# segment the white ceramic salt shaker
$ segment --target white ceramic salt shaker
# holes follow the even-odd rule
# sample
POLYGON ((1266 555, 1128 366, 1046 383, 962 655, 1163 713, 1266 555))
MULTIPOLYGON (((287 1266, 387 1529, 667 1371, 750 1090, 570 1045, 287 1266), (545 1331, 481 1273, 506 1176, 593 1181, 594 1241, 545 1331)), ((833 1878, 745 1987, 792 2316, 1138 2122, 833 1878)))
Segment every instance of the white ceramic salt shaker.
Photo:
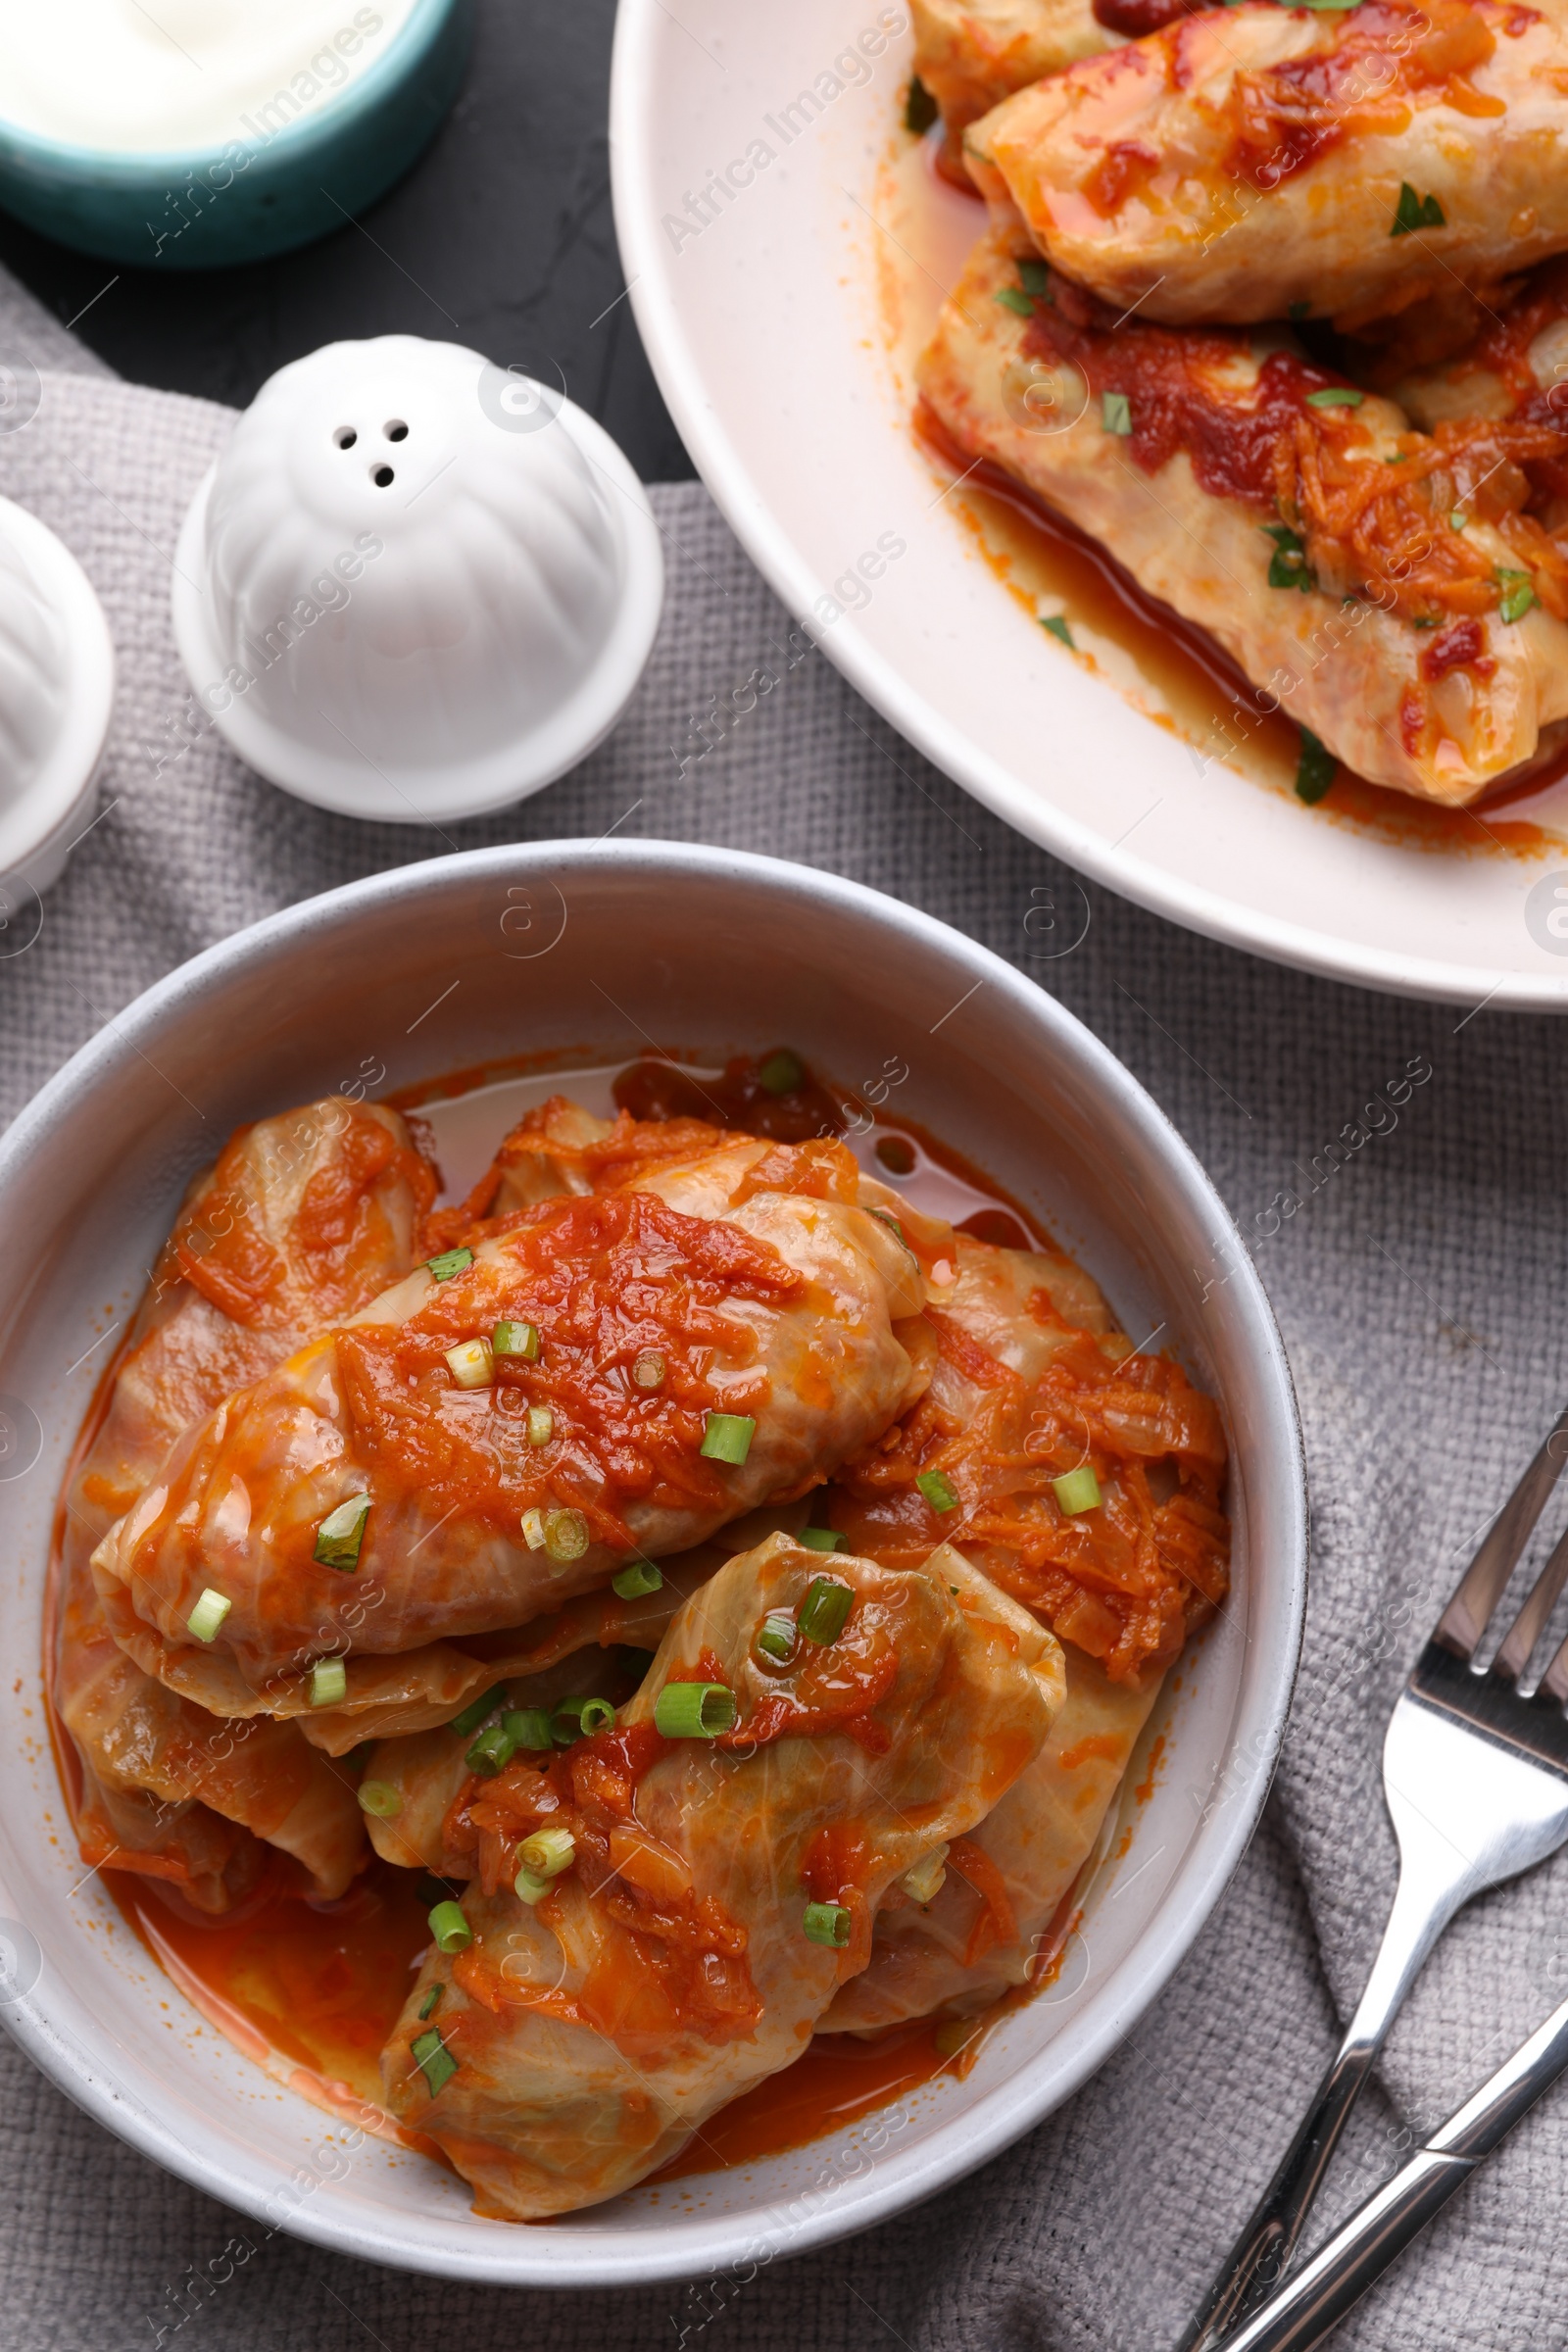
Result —
POLYGON ((577 763, 614 725, 646 665, 661 612, 664 578, 658 532, 643 485, 609 435, 565 397, 457 345, 396 335, 327 346, 280 370, 262 389, 195 496, 180 535, 173 585, 174 632, 196 698, 230 744, 264 777, 318 806, 368 818, 416 821, 474 815, 524 798, 577 763))
POLYGON ((74 840, 89 820, 114 700, 115 659, 107 622, 97 596, 77 563, 55 534, 23 508, 0 498, 0 874, 43 892, 59 877, 74 840))

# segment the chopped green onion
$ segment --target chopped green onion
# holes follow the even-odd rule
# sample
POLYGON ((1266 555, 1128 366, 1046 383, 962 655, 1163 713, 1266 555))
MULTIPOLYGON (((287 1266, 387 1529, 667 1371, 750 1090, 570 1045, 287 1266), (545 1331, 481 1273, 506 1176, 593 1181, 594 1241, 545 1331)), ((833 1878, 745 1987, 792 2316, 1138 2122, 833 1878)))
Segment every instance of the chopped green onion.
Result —
POLYGON ((530 1446, 539 1447, 549 1443, 554 1427, 554 1414, 548 1407, 530 1407, 527 1412, 526 1429, 527 1442, 530 1446))
POLYGON ((448 1728, 465 1739, 475 1732, 493 1709, 505 1699, 507 1688, 504 1682, 493 1687, 450 1720, 448 1728))
MULTIPOLYGON (((1320 410, 1344 407, 1352 408, 1362 405, 1365 395, 1359 390, 1348 387, 1327 387, 1305 395, 1306 404, 1320 410)), ((1315 0, 1316 5, 1325 5, 1327 0, 1315 0)), ((1308 5, 1314 4, 1314 0, 1307 0, 1308 5)), ((1341 0, 1334 0, 1335 5, 1341 4, 1341 0)))
POLYGON ((806 1638, 821 1645, 830 1645, 838 1640, 848 1620, 854 1600, 854 1589, 836 1579, 819 1577, 813 1580, 798 1611, 799 1632, 806 1638))
POLYGON ((1133 429, 1129 397, 1124 394, 1115 392, 1105 392, 1102 400, 1102 418, 1103 429, 1116 436, 1129 436, 1133 429))
POLYGON ((1457 509, 1451 511, 1448 517, 1450 528, 1457 532, 1463 531, 1467 527, 1469 516, 1463 510, 1457 509))
POLYGON ((1041 616, 1041 626, 1055 637, 1070 650, 1075 650, 1074 642, 1068 623, 1064 615, 1056 614, 1048 616, 1041 616))
POLYGON ((957 1509, 961 1500, 948 1478, 941 1470, 931 1470, 918 1475, 915 1482, 917 1489, 936 1512, 945 1513, 957 1509))
POLYGON ((580 1558, 589 1546, 590 1537, 589 1523, 581 1510, 574 1508, 560 1508, 547 1513, 544 1520, 545 1547, 551 1559, 564 1565, 580 1558))
POLYGON ((519 1866, 514 1881, 514 1890, 519 1899, 530 1906, 537 1903, 550 1889, 551 1882, 528 1870, 526 1866, 519 1866))
POLYGON ((377 1780, 368 1780, 361 1783, 358 1791, 358 1800, 362 1810, 375 1818, 388 1819, 395 1817, 402 1809, 403 1800, 398 1790, 388 1783, 377 1780))
POLYGON ((432 2028, 413 2040, 411 2044, 411 2054, 424 2075, 432 2096, 436 2096, 458 2070, 458 2062, 451 2057, 442 2040, 439 2032, 432 2028))
POLYGON ((759 1081, 767 1093, 780 1098, 797 1093, 806 1082, 807 1071, 799 1056, 789 1049, 782 1049, 770 1054, 762 1061, 758 1072, 759 1081))
POLYGON ((553 1745, 550 1711, 541 1706, 509 1711, 503 1718, 503 1727, 514 1747, 535 1751, 549 1749, 553 1745))
POLYGON ((463 1950, 473 1941, 472 1931, 459 1903, 444 1899, 429 1912, 429 1927, 438 1948, 445 1954, 463 1950))
POLYGON ((536 1325, 523 1321, 502 1320, 495 1325, 491 1337, 491 1348, 496 1357, 533 1361, 538 1359, 540 1348, 540 1333, 536 1325))
POLYGON ((571 1832, 563 1826, 546 1826, 524 1839, 518 1849, 518 1861, 533 1874, 546 1881, 556 1878, 571 1868, 576 1860, 575 1840, 571 1832))
POLYGON ((612 1590, 620 1598, 630 1600, 641 1598, 662 1589, 663 1582, 662 1571, 652 1562, 639 1560, 631 1563, 615 1575, 612 1582, 612 1590))
POLYGON ((482 1729, 466 1751, 466 1761, 470 1770, 484 1777, 495 1777, 512 1759, 515 1744, 502 1721, 482 1729))
POLYGON ((905 1891, 921 1906, 929 1905, 940 1890, 946 1876, 945 1866, 950 1849, 949 1843, 945 1841, 933 1847, 903 1874, 900 1884, 905 1891))
POLYGON ((842 1534, 827 1528, 811 1526, 802 1530, 797 1540, 802 1546, 809 1549, 828 1552, 837 1551, 847 1540, 842 1534))
POLYGON ((343 1702, 347 1695, 346 1663, 341 1657, 318 1660, 313 1667, 310 1688, 310 1703, 313 1708, 334 1706, 343 1702))
POLYGON ((1315 572, 1307 560, 1304 542, 1293 528, 1283 523, 1259 526, 1275 543, 1267 577, 1267 584, 1272 588, 1298 589, 1305 593, 1316 588, 1315 572))
POLYGON ((746 1462, 757 1423, 753 1417, 710 1412, 706 1417, 705 1433, 700 1449, 703 1456, 738 1466, 746 1462))
POLYGON ((1325 797, 1335 781, 1339 764, 1337 758, 1314 734, 1303 726, 1299 729, 1300 743, 1295 789, 1298 797, 1308 805, 1314 805, 1325 797))
POLYGON ((358 1568, 371 1498, 368 1494, 360 1494, 345 1500, 325 1516, 318 1529, 313 1557, 317 1563, 350 1574, 358 1568))
POLYGON ((201 1593, 186 1622, 187 1630, 197 1641, 210 1644, 233 1605, 231 1599, 215 1589, 207 1588, 201 1593))
POLYGON ((474 1390, 492 1385, 494 1378, 494 1358, 490 1343, 481 1337, 459 1344, 445 1352, 445 1359, 459 1387, 466 1390, 474 1390))
POLYGON ((803 1932, 808 1940, 832 1948, 843 1948, 849 1944, 853 1928, 853 1918, 849 1909, 841 1905, 810 1902, 805 1906, 802 1921, 803 1932))
POLYGON ((631 1375, 634 1386, 645 1392, 655 1392, 662 1388, 666 1376, 666 1358, 656 1350, 645 1350, 638 1355, 634 1362, 631 1375))
POLYGON ((1011 312, 1026 318, 1033 318, 1033 301, 1020 287, 1006 286, 997 290, 994 299, 1011 312))
POLYGON ((1016 261, 1018 276, 1024 291, 1032 297, 1039 298, 1047 297, 1049 293, 1050 270, 1046 261, 1030 257, 1019 257, 1016 261))
POLYGON ((1395 238, 1425 228, 1446 225, 1446 218, 1441 203, 1435 195, 1420 196, 1408 182, 1402 182, 1390 234, 1395 238))
POLYGON ((904 114, 905 127, 916 136, 922 136, 937 120, 939 110, 937 102, 918 75, 912 75, 906 93, 904 114))
POLYGON ((417 2013, 420 2020, 425 2021, 433 2014, 445 1991, 445 1984, 438 1982, 431 1986, 417 2013))
POLYGON ((1053 1491, 1059 1508, 1066 1515, 1079 1515, 1100 1506, 1102 1496, 1097 1476, 1092 1465, 1085 1463, 1053 1481, 1053 1491))
POLYGON ((765 1656, 779 1663, 788 1663, 793 1656, 797 1645, 797 1626, 794 1618, 789 1611, 772 1611, 764 1618, 755 1635, 755 1646, 765 1656))
POLYGON ((529 1508, 522 1513, 520 1522, 521 1532, 530 1549, 537 1550, 545 1548, 546 1541, 543 1513, 537 1508, 529 1508))
POLYGON ((1502 592, 1498 610, 1501 620, 1506 623, 1517 622, 1537 602, 1530 573, 1497 567, 1496 577, 1502 592))
POLYGON ((571 1691, 567 1697, 555 1699, 555 1714, 550 1719, 550 1737, 558 1747, 571 1747, 572 1740, 584 1740, 615 1720, 615 1711, 607 1698, 586 1698, 581 1691, 571 1691))
POLYGON ((655 1707, 655 1726, 666 1739, 714 1738, 732 1728, 738 1713, 734 1692, 718 1683, 674 1682, 666 1684, 658 1695, 655 1707))
POLYGON ((473 1261, 473 1251, 466 1248, 458 1248, 440 1253, 425 1262, 437 1282, 446 1282, 471 1265, 473 1261))

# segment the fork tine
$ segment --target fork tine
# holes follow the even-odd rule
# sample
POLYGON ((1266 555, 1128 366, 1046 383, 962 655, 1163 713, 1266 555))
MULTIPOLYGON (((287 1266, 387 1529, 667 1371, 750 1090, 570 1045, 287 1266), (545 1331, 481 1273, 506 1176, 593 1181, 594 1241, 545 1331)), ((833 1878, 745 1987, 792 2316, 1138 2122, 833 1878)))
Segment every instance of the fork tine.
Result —
POLYGON ((1461 1658, 1469 1661, 1485 1632, 1539 1517, 1568 1459, 1568 1409, 1564 1408, 1484 1539, 1435 1630, 1434 1640, 1461 1658))
POLYGON ((1493 1661, 1490 1672, 1498 1679, 1514 1684, 1527 1668, 1568 1576, 1568 1530, 1557 1542, 1493 1661))
POLYGON ((1561 1707, 1568 1698, 1568 1642, 1566 1640, 1555 1654, 1532 1696, 1535 1701, 1561 1707))

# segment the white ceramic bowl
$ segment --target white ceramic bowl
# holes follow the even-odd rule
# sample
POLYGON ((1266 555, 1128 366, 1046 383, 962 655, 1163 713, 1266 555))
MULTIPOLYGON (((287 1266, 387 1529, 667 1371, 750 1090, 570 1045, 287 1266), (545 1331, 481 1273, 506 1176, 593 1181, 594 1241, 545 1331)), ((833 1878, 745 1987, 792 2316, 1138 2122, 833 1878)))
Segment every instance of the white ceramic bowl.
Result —
POLYGON ((60 539, 24 508, 0 498, 0 874, 40 893, 59 877, 74 835, 87 824, 112 712, 117 670, 106 615, 86 575, 60 539))
POLYGON ((227 2204, 359 2258, 456 2277, 559 2287, 676 2278, 814 2245, 887 2218, 989 2159, 1077 2088, 1135 2025, 1192 1943, 1242 1854, 1262 1803, 1289 1703, 1304 1605, 1306 1506, 1290 1374, 1264 1295, 1216 1193, 1162 1113, 1101 1044, 1031 980, 929 917, 852 884, 799 867, 720 850, 637 842, 499 847, 382 874, 289 909, 209 951, 149 991, 74 1058, 0 1142, 0 1588, 15 1664, 0 1695, 0 2016, 59 2086, 127 2141, 227 2204), (134 1940, 96 1881, 82 1886, 39 1709, 41 1607, 55 1492, 115 1318, 130 1309, 186 1178, 239 1120, 280 1108, 384 1063, 388 1087, 513 1053, 557 1050, 573 1061, 634 1056, 650 1037, 713 1055, 788 1038, 850 1086, 864 1085, 895 1055, 910 1068, 896 1107, 960 1144, 1091 1266, 1135 1333, 1156 1326, 1223 1404, 1233 1449, 1234 1597, 1153 1717, 1167 1755, 1125 1860, 1099 1880, 1057 1984, 995 2030, 966 2081, 945 2078, 904 2100, 904 2128, 879 2133, 876 2117, 799 2151, 527 2228, 474 2219, 454 2177, 368 2137, 357 2142, 205 2029, 134 1940))

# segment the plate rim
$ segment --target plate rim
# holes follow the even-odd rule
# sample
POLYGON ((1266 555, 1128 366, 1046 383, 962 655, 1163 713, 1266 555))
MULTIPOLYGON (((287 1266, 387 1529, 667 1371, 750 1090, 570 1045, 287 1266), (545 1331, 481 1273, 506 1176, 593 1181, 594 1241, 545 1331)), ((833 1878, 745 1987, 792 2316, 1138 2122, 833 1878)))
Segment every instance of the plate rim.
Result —
MULTIPOLYGON (((1489 993, 1479 970, 1352 945, 1327 932, 1262 916, 1244 901, 1170 878, 1135 853, 1124 853, 1029 789, 928 701, 915 672, 903 673, 863 636, 851 612, 811 640, 862 698, 941 771, 1017 832, 1107 889, 1181 927, 1292 969, 1410 1000, 1488 1009, 1568 1013, 1568 974, 1497 973, 1489 993)), ((658 128, 652 111, 654 51, 672 22, 659 0, 619 0, 612 59, 610 139, 612 209, 626 291, 657 383, 699 476, 744 550, 794 618, 805 628, 822 587, 758 487, 723 424, 682 328, 665 248, 660 241, 652 151, 658 128)))

